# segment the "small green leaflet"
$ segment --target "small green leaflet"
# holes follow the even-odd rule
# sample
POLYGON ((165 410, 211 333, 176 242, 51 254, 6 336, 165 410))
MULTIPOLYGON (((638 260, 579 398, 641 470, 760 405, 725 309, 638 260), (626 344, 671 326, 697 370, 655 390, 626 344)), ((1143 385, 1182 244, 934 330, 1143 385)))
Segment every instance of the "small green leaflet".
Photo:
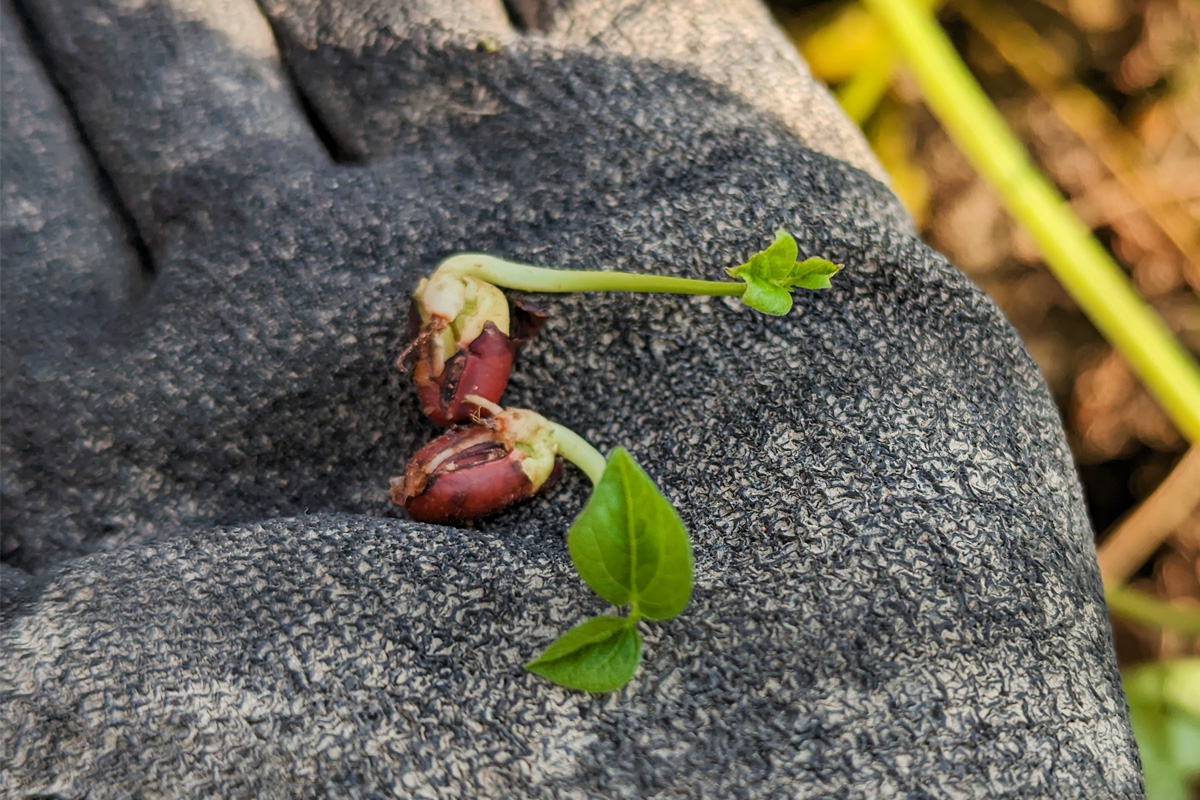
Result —
POLYGON ((745 264, 725 270, 729 276, 746 281, 747 288, 742 297, 743 302, 753 308, 767 314, 778 316, 786 315, 792 307, 791 290, 796 287, 806 289, 824 289, 830 286, 830 277, 840 270, 841 266, 824 259, 813 257, 797 263, 798 247, 793 237, 787 231, 779 230, 773 243, 765 250, 755 254, 745 264))
POLYGON ((623 448, 617 447, 609 457, 605 471, 583 511, 571 526, 568 536, 568 547, 572 560, 584 581, 603 598, 616 605, 631 605, 633 615, 658 620, 676 617, 687 604, 691 594, 693 578, 693 560, 687 532, 674 508, 623 448))
POLYGON ((611 691, 623 687, 631 678, 642 657, 642 642, 634 619, 621 617, 601 616, 586 621, 572 628, 561 636, 536 659, 525 665, 527 669, 565 687, 593 692, 611 691))

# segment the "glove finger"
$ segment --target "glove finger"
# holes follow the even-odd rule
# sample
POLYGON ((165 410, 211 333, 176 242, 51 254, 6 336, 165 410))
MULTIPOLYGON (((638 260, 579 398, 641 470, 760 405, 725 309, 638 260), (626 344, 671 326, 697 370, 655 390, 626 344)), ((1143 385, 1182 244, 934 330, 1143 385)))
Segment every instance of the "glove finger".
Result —
MULTIPOLYGON (((0 276, 0 380, 4 394, 0 424, 0 483, 3 487, 4 536, 0 537, 0 558, 14 559, 23 542, 13 529, 13 508, 36 506, 37 489, 48 479, 45 470, 21 468, 26 459, 12 433, 21 430, 41 412, 32 390, 47 377, 49 363, 78 363, 88 343, 137 293, 143 281, 142 270, 113 204, 103 196, 95 179, 95 163, 81 145, 68 114, 37 60, 33 56, 9 7, 0 4, 0 139, 0 172, 4 175, 0 221, 0 251, 4 257, 0 276)), ((43 549, 60 549, 62 531, 52 530, 40 543, 43 549)))
POLYGON ((83 130, 151 249, 159 243, 161 226, 184 211, 237 193, 239 178, 262 171, 264 163, 285 165, 325 156, 282 69, 269 26, 251 0, 50 0, 28 5, 30 19, 45 48, 51 73, 63 88, 83 130), (205 183, 205 177, 221 175, 215 183, 205 183))
POLYGON ((458 121, 468 124, 513 106, 556 103, 544 93, 545 76, 530 72, 528 61, 545 72, 545 54, 584 50, 588 56, 635 58, 680 67, 780 120, 808 146, 851 163, 884 182, 886 176, 855 126, 846 120, 827 91, 814 81, 799 55, 758 0, 706 0, 663 3, 579 2, 558 9, 553 2, 509 2, 519 26, 545 31, 548 35, 515 36, 495 0, 473 0, 465 10, 459 4, 427 0, 378 5, 368 0, 271 0, 265 5, 296 79, 338 144, 358 160, 383 155, 417 136, 417 129, 444 128, 458 121))
POLYGON ((263 9, 270 18, 295 77, 334 141, 353 159, 362 160, 394 150, 413 127, 434 124, 481 105, 477 85, 490 60, 489 55, 513 42, 514 33, 501 0, 404 0, 392 3, 375 0, 264 0, 263 9))
POLYGON ((70 347, 74 338, 96 328, 136 292, 142 280, 137 258, 126 244, 120 218, 102 195, 94 178, 95 165, 79 141, 68 114, 37 60, 32 55, 8 6, 0 4, 0 54, 2 89, 0 96, 0 132, 4 143, 0 156, 4 178, 2 244, 4 268, 0 273, 3 313, 0 317, 0 346, 4 347, 6 376, 13 364, 8 356, 51 347, 70 347))
POLYGON ((828 92, 813 79, 805 63, 760 0, 672 0, 649 3, 638 0, 576 0, 567 4, 544 0, 542 6, 553 6, 535 15, 538 20, 547 21, 546 33, 568 48, 598 47, 613 55, 677 64, 729 91, 755 109, 779 119, 809 147, 845 161, 886 182, 885 174, 857 129, 842 113, 828 92))

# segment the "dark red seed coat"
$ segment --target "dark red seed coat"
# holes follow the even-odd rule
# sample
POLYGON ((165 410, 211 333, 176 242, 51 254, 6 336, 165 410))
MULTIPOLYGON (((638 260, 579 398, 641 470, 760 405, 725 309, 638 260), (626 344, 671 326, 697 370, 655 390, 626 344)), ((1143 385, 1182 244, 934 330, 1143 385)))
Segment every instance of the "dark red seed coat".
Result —
POLYGON ((517 302, 510 303, 511 336, 505 336, 492 321, 485 324, 479 337, 447 360, 440 375, 432 375, 432 357, 433 337, 421 329, 420 317, 414 301, 409 313, 409 339, 412 344, 399 361, 403 364, 410 364, 422 411, 435 424, 446 426, 489 415, 488 411, 466 401, 467 395, 477 395, 498 404, 506 387, 513 363, 521 346, 539 331, 549 317, 544 312, 517 302))
POLYGON ((406 498, 403 504, 413 520, 420 522, 450 524, 467 522, 499 511, 532 495, 531 483, 519 464, 507 459, 490 462, 482 467, 431 476, 423 493, 406 498))
POLYGON ((470 395, 477 395, 497 404, 506 387, 513 363, 515 349, 508 337, 490 320, 485 325, 481 333, 465 350, 461 350, 447 361, 441 375, 425 380, 418 380, 418 395, 422 410, 435 424, 446 426, 467 420, 474 416, 486 416, 489 412, 464 399, 470 395))
MULTIPOLYGON (((422 447, 410 461, 403 479, 395 478, 392 482, 392 501, 405 508, 414 521, 432 523, 463 523, 495 513, 535 493, 530 480, 520 466, 521 456, 496 439, 496 432, 482 424, 455 427, 422 447)), ((544 485, 550 485, 561 472, 561 459, 556 459, 555 469, 544 485)))

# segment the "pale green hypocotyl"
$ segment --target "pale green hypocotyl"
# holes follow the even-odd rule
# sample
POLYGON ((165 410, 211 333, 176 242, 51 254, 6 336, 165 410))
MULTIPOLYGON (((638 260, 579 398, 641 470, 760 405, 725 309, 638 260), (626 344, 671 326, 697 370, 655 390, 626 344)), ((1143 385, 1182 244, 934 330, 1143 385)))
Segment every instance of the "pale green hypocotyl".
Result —
POLYGON ((660 293, 714 296, 738 296, 748 306, 769 315, 782 316, 792 308, 792 289, 824 289, 830 287, 830 278, 842 268, 825 259, 814 257, 799 261, 797 243, 788 232, 780 230, 769 247, 755 254, 745 263, 725 271, 738 282, 701 280, 650 274, 592 270, 563 270, 517 263, 486 254, 464 253, 451 256, 439 265, 435 274, 469 277, 504 288, 537 293, 610 292, 660 293))

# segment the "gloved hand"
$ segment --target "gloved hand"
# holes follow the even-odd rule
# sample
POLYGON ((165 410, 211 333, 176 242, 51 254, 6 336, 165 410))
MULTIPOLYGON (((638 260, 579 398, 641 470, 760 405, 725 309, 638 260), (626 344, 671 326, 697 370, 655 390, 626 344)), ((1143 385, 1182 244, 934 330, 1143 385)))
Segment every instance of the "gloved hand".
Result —
POLYGON ((976 288, 921 243, 860 142, 754 2, 577 2, 562 8, 515 2, 544 32, 517 32, 496 0, 264 0, 265 19, 251 0, 76 0, 26 3, 4 23, 3 545, 6 618, 0 664, 0 785, 6 794, 228 796, 604 797, 974 795, 1126 797, 1142 791, 1083 505, 1054 406, 1016 336, 976 288), (788 317, 770 319, 723 300, 610 295, 538 297, 554 318, 516 366, 505 401, 568 424, 604 451, 625 445, 678 507, 695 543, 697 590, 682 618, 644 627, 648 657, 626 690, 596 697, 556 687, 520 668, 565 628, 605 608, 572 571, 562 537, 588 491, 573 469, 549 494, 466 531, 411 523, 388 503, 388 480, 433 432, 392 363, 402 346, 409 291, 444 256, 463 249, 567 267, 651 270, 712 279, 766 244, 779 226, 795 233, 803 252, 846 264, 830 291, 800 296, 788 317))

